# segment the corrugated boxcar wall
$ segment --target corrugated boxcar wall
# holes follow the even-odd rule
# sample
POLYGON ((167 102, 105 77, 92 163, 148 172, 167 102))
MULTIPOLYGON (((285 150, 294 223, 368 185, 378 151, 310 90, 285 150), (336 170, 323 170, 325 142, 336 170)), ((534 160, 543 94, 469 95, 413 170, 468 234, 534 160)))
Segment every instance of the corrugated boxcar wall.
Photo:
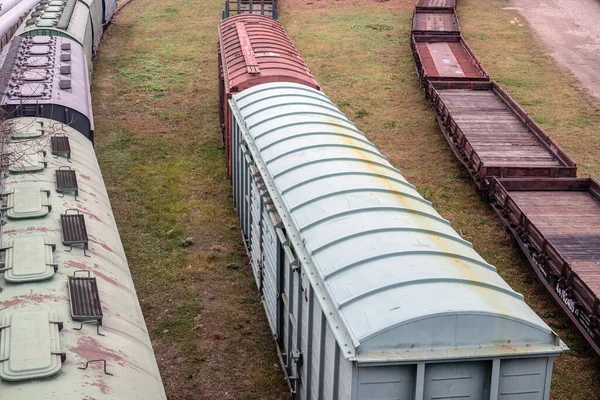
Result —
POLYGON ((308 281, 303 275, 302 268, 288 244, 283 229, 274 227, 277 219, 273 205, 268 203, 268 195, 262 187, 262 181, 250 155, 242 144, 239 127, 233 120, 233 144, 234 148, 233 171, 234 204, 241 222, 244 238, 255 280, 263 301, 270 327, 277 340, 277 345, 294 392, 298 393, 302 399, 351 399, 353 363, 344 358, 308 281))

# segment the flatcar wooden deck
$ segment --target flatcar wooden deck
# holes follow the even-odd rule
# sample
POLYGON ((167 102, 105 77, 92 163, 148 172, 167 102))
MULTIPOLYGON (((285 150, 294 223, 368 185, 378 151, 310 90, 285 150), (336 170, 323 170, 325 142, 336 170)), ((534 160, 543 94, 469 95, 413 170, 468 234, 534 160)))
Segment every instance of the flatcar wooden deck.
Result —
POLYGON ((488 81, 489 77, 472 51, 462 37, 458 35, 449 36, 431 35, 413 35, 411 43, 418 72, 423 83, 430 81, 488 81))
POLYGON ((459 35, 460 30, 458 20, 454 11, 452 10, 441 9, 436 11, 426 10, 415 10, 413 17, 413 21, 412 34, 417 35, 439 34, 444 35, 459 35))
POLYGON ((480 84, 471 90, 453 89, 453 84, 445 83, 429 84, 428 97, 436 113, 440 126, 457 157, 469 170, 479 188, 484 190, 489 186, 491 177, 576 177, 576 164, 560 147, 557 143, 544 132, 511 97, 495 83, 480 84))
POLYGON ((542 281, 583 334, 595 351, 600 355, 600 183, 594 178, 580 179, 569 178, 565 179, 495 179, 490 192, 490 198, 503 222, 512 232, 542 281))
POLYGON ((419 10, 427 9, 429 10, 434 9, 432 10, 439 9, 455 9, 456 5, 456 0, 419 0, 418 4, 416 5, 416 9, 419 10))

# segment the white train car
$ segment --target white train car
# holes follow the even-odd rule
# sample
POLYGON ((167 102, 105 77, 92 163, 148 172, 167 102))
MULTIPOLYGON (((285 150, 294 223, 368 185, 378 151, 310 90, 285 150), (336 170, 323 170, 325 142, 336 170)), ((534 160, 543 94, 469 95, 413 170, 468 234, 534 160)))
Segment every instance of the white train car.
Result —
POLYGON ((159 372, 104 183, 91 141, 74 129, 54 120, 27 117, 8 120, 3 135, 12 139, 3 152, 6 166, 2 196, 2 271, 0 299, 0 398, 16 400, 26 399, 67 400, 166 399, 159 372))
POLYGON ((235 95, 230 102, 233 115, 233 195, 254 275, 291 389, 296 398, 320 400, 407 399, 549 400, 553 359, 567 349, 554 332, 528 307, 522 296, 511 289, 488 263, 435 210, 323 93, 299 84, 274 83, 259 85, 235 95))

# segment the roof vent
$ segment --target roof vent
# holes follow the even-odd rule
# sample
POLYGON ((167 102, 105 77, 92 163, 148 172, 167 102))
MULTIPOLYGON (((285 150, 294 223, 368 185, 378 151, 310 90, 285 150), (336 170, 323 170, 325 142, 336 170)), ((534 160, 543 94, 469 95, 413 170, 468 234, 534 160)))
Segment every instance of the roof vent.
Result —
POLYGON ((43 11, 45 8, 45 6, 41 5, 39 5, 35 7, 36 11, 43 11))
POLYGON ((61 222, 62 240, 64 245, 69 247, 70 249, 65 251, 71 251, 73 246, 83 246, 85 256, 89 256, 86 251, 88 248, 88 236, 84 216, 78 209, 66 209, 65 214, 61 214, 61 222), (69 214, 70 210, 72 212, 76 212, 76 214, 69 214))
POLYGON ((32 19, 34 18, 27 20, 26 22, 26 26, 30 26, 35 25, 36 21, 36 19, 32 19))
POLYGON ((61 79, 59 85, 60 89, 63 90, 71 89, 71 79, 61 79))
POLYGON ((71 49, 71 43, 62 43, 61 48, 64 51, 70 51, 71 49))
POLYGON ((60 60, 63 61, 70 61, 71 59, 71 55, 68 53, 61 53, 61 55, 60 60))
POLYGON ((60 73, 63 74, 67 74, 65 75, 71 74, 71 66, 69 65, 63 65, 65 66, 60 66, 60 73))
POLYGON ((35 18, 36 18, 40 16, 41 14, 42 16, 42 13, 38 11, 34 12, 30 15, 35 18))

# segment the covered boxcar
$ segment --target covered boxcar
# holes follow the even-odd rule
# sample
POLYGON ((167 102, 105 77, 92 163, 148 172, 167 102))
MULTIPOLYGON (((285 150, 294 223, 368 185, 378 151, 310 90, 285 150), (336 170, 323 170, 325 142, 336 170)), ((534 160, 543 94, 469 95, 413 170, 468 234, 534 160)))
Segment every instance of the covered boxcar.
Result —
POLYGON ((597 354, 600 355, 600 259, 600 183, 595 178, 560 178, 554 179, 531 178, 527 179, 494 179, 490 192, 490 199, 501 220, 512 233, 540 279, 557 302, 573 322, 597 354))
POLYGON ((557 336, 502 279, 495 270, 433 208, 324 94, 307 86, 288 83, 271 83, 253 87, 233 96, 233 182, 234 199, 250 261, 291 390, 299 399, 436 399, 459 398, 484 399, 549 399, 553 359, 566 348, 557 336))
POLYGON ((225 148, 228 173, 231 177, 231 116, 228 101, 233 94, 262 83, 275 82, 293 82, 303 84, 313 88, 319 89, 318 84, 286 33, 278 22, 265 17, 253 15, 241 15, 223 20, 219 25, 219 51, 218 55, 219 75, 219 108, 223 142, 225 148))
POLYGON ((64 37, 50 36, 16 37, 3 50, 0 55, 0 104, 5 112, 5 117, 10 118, 26 116, 49 118, 66 124, 80 132, 93 142, 93 132, 94 128, 90 90, 89 86, 90 82, 86 57, 80 44, 64 37))
POLYGON ((2 248, 3 258, 0 300, 0 390, 2 399, 82 400, 87 399, 166 399, 159 372, 103 180, 91 142, 77 131, 59 122, 41 118, 16 118, 7 121, 10 140, 3 152, 8 161, 2 196, 2 248))
POLYGON ((439 35, 428 34, 426 35, 412 35, 411 42, 412 49, 418 74, 421 80, 425 85, 430 81, 489 81, 489 76, 477 58, 464 39, 459 35, 449 35, 445 36, 439 35))
POLYGON ((61 36, 75 41, 82 46, 87 58, 89 73, 90 77, 92 73, 92 58, 99 46, 103 30, 103 13, 101 0, 43 0, 28 16, 25 22, 15 34, 19 36, 61 36))
POLYGON ((489 185, 492 177, 575 177, 577 169, 576 164, 554 139, 553 139, 495 82, 480 83, 464 82, 431 82, 428 87, 427 95, 436 113, 436 118, 447 140, 458 159, 465 165, 475 181, 478 188, 485 190, 489 185))

